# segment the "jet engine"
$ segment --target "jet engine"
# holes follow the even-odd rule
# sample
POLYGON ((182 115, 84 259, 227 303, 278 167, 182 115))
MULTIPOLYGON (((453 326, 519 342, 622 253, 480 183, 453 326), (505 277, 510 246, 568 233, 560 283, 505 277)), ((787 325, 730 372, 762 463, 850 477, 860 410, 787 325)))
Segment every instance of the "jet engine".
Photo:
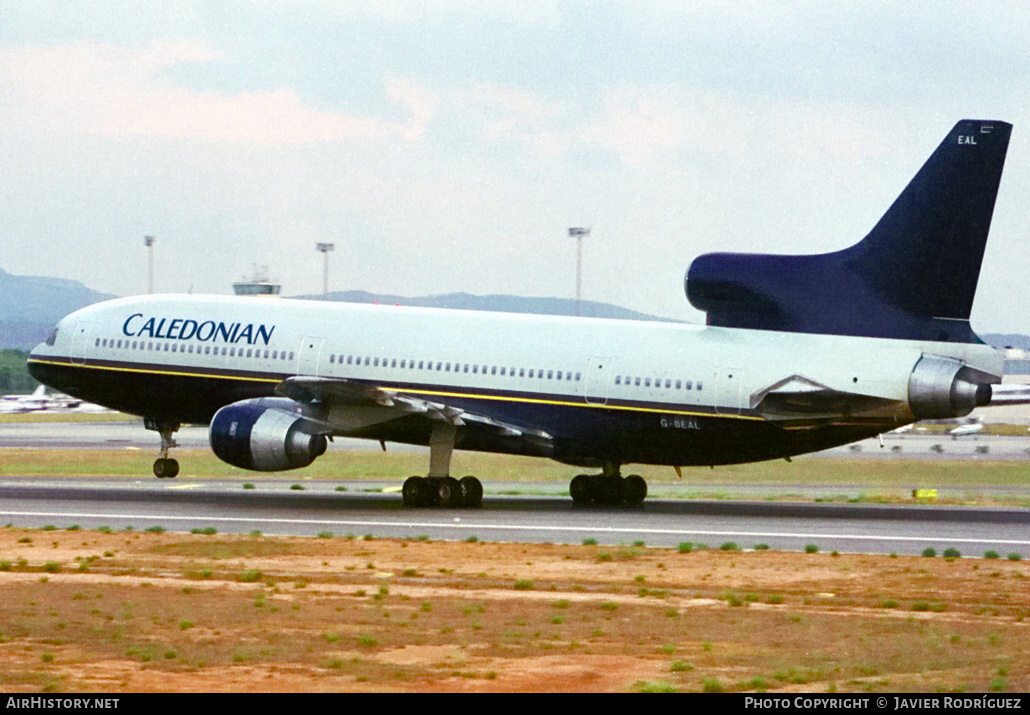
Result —
POLYGON ((297 413, 298 402, 282 398, 261 398, 237 402, 219 409, 210 423, 209 436, 211 448, 220 459, 235 466, 254 471, 279 471, 306 467, 327 450, 326 436, 319 432, 319 426, 297 413))
POLYGON ((997 378, 973 369, 954 359, 923 355, 916 364, 910 376, 908 389, 910 410, 919 419, 941 419, 965 416, 975 408, 988 405, 991 401, 992 393, 990 382, 996 382, 997 378))

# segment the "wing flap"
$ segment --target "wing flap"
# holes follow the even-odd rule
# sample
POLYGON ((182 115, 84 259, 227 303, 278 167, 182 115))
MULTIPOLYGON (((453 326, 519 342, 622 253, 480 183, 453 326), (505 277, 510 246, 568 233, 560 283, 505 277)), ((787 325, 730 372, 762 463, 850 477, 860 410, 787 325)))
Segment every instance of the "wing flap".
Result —
POLYGON ((897 400, 871 395, 838 390, 800 375, 795 374, 753 394, 750 399, 751 407, 770 420, 810 419, 819 417, 832 418, 859 416, 871 416, 896 407, 899 403, 897 400))
POLYGON ((473 412, 436 400, 427 400, 395 390, 374 385, 364 384, 341 378, 290 377, 276 387, 276 393, 307 405, 323 407, 331 425, 343 431, 357 429, 413 415, 432 421, 443 422, 472 431, 509 439, 523 439, 538 445, 549 445, 554 438, 547 432, 501 421, 481 412, 473 412))

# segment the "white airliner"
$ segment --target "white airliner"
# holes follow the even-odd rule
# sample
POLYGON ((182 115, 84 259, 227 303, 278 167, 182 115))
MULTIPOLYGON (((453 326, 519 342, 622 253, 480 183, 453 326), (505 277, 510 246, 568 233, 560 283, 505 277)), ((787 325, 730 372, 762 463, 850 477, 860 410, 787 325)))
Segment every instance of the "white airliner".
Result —
POLYGON ((477 478, 449 476, 453 449, 541 456, 602 472, 574 477, 569 490, 575 503, 638 504, 647 496, 644 479, 620 474, 626 464, 716 465, 785 458, 871 437, 921 419, 955 418, 989 403, 1002 373, 1003 355, 980 341, 967 323, 1011 129, 1004 122, 964 120, 957 124, 871 232, 854 246, 835 253, 804 256, 709 254, 695 259, 686 276, 689 302, 708 313, 707 326, 232 297, 170 295, 123 298, 81 309, 61 320, 47 341, 31 351, 28 368, 37 379, 76 397, 144 417, 147 428, 159 431, 163 445, 153 470, 158 477, 176 476, 179 464, 167 456, 180 423, 208 423, 212 449, 222 460, 243 468, 271 472, 307 466, 325 451, 327 438, 341 435, 430 446, 428 476, 409 478, 401 491, 405 505, 478 506, 483 489, 477 478))
POLYGON ((979 418, 969 418, 966 422, 950 430, 947 434, 954 439, 965 436, 969 436, 981 433, 985 426, 979 418))
POLYGON ((29 395, 5 395, 0 402, 0 413, 21 413, 54 410, 66 410, 80 408, 82 401, 63 395, 47 395, 46 390, 46 385, 40 385, 29 395))
POLYGON ((22 413, 38 411, 47 409, 47 403, 49 399, 46 395, 46 385, 40 385, 29 395, 4 395, 0 401, 0 413, 22 413))

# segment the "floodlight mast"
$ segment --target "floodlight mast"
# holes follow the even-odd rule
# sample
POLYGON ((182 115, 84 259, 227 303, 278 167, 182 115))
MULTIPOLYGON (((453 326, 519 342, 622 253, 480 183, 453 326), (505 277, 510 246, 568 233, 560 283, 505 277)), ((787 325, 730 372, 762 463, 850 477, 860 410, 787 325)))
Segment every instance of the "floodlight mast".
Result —
POLYGON ((148 293, 153 295, 154 289, 154 244, 156 240, 154 236, 149 235, 144 237, 144 244, 148 249, 148 293))
POLYGON ((568 230, 568 235, 577 239, 577 265, 576 288, 576 317, 581 316, 582 260, 582 237, 590 235, 590 228, 578 227, 570 227, 568 230))
POLYGON ((328 301, 328 256, 329 252, 333 251, 335 247, 334 243, 317 242, 316 245, 316 249, 323 254, 323 299, 328 301))

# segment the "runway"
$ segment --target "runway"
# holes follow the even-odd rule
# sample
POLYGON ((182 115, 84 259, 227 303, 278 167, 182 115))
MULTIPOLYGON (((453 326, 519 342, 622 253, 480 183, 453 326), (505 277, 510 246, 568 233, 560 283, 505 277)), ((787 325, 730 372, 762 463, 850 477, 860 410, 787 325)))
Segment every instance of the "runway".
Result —
MULTIPOLYGON (((874 438, 816 453, 804 458, 825 456, 838 457, 878 458, 1030 460, 1030 432, 1025 436, 1005 436, 975 435, 954 439, 946 435, 927 435, 909 432, 901 435, 886 434, 882 441, 874 438)), ((138 449, 157 451, 160 439, 156 433, 144 429, 141 421, 125 422, 13 422, 0 424, 0 447, 22 447, 101 450, 138 449)), ((182 448, 205 448, 209 447, 207 427, 202 426, 183 426, 174 436, 182 448)), ((359 450, 380 450, 379 442, 337 437, 332 449, 359 450)), ((389 443, 390 451, 425 451, 429 448, 389 443)))
POLYGON ((914 505, 827 504, 651 499, 636 509, 583 508, 574 506, 567 497, 486 495, 482 510, 404 509, 398 493, 366 493, 351 491, 368 487, 365 482, 345 485, 348 491, 294 492, 286 486, 245 490, 235 481, 174 484, 151 481, 117 485, 84 479, 41 484, 39 479, 5 479, 0 485, 0 521, 22 527, 95 528, 183 531, 213 527, 220 533, 250 533, 313 536, 319 535, 404 538, 427 537, 434 540, 467 540, 579 543, 590 537, 602 544, 630 544, 641 540, 650 546, 675 547, 685 541, 717 548, 730 541, 747 550, 761 543, 778 550, 801 551, 813 543, 822 551, 916 554, 931 546, 939 553, 953 547, 968 556, 981 556, 986 550, 1030 556, 1030 511, 1024 509, 947 507, 914 505))
MULTIPOLYGON (((986 550, 1030 556, 1030 510, 1015 508, 971 508, 943 506, 768 502, 762 498, 800 493, 810 498, 850 496, 869 491, 863 485, 653 483, 649 499, 637 509, 581 508, 570 503, 566 483, 488 483, 482 510, 403 509, 397 482, 309 481, 254 474, 254 490, 244 490, 239 480, 112 480, 83 478, 58 479, 6 477, 0 479, 0 522, 27 527, 146 529, 160 527, 172 532, 213 527, 222 534, 260 531, 265 534, 400 537, 426 536, 435 540, 480 540, 579 543, 588 537, 607 544, 629 544, 639 540, 653 546, 675 547, 685 541, 717 548, 730 541, 746 549, 762 543, 774 549, 802 551, 811 543, 823 551, 916 554, 927 548, 955 548, 967 555, 980 556, 986 550), (662 498, 687 494, 721 492, 737 500, 662 498), (289 489, 301 480, 305 491, 289 489)), ((1029 438, 978 436, 955 441, 946 437, 908 434, 875 439, 798 459, 830 456, 875 459, 1028 459, 1029 438)), ((135 449, 156 451, 157 436, 135 422, 57 423, 23 423, 0 424, 0 446, 100 450, 135 449)), ((183 448, 207 448, 206 427, 184 427, 175 436, 183 448)), ((1030 491, 1030 485, 975 488, 978 493, 1021 497, 1030 491)), ((337 440, 333 449, 380 449, 377 443, 359 440, 337 440)), ((940 489, 941 498, 962 494, 962 488, 940 489)), ((425 449, 391 445, 391 449, 425 449)))

